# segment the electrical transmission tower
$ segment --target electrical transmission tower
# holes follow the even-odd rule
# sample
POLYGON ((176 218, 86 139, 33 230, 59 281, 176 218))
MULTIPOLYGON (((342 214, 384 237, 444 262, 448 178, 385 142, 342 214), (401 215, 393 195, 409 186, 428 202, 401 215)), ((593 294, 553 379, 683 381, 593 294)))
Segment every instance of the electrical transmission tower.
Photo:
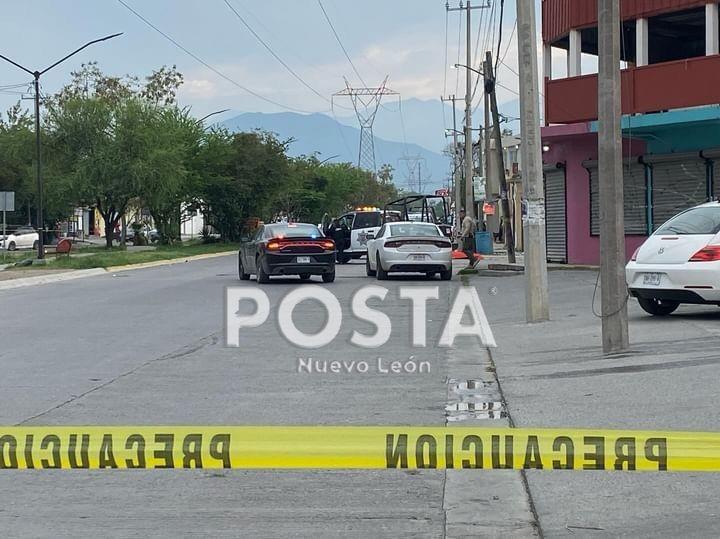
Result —
POLYGON ((423 183, 422 170, 423 166, 427 169, 425 158, 419 155, 415 155, 411 156, 408 155, 398 158, 398 162, 403 161, 407 168, 407 173, 404 175, 409 189, 413 190, 418 193, 423 193, 423 183))
POLYGON ((358 167, 376 172, 373 131, 373 123, 383 96, 400 94, 386 87, 388 76, 379 87, 351 87, 349 82, 345 78, 346 88, 332 95, 332 100, 337 97, 350 97, 352 104, 357 116, 361 132, 358 159, 358 167))

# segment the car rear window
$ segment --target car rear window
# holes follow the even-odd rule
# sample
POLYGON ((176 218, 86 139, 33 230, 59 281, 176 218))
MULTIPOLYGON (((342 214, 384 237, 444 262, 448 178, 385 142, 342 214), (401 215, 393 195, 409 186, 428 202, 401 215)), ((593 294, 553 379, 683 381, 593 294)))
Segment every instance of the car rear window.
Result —
POLYGON ((281 224, 271 225, 267 227, 271 237, 275 238, 290 237, 319 237, 323 236, 318 227, 312 224, 294 223, 287 224, 281 224))
POLYGON ((692 209, 678 215, 667 222, 656 231, 656 234, 699 235, 714 235, 720 232, 720 204, 716 207, 707 206, 692 209))
POLYGON ((381 224, 381 212, 367 212, 365 213, 357 213, 353 222, 353 228, 357 229, 373 227, 379 227, 381 224))
POLYGON ((419 236, 424 237, 435 237, 440 236, 440 232, 436 226, 431 224, 409 223, 405 223, 401 224, 396 224, 390 225, 390 236, 406 236, 415 237, 419 236))

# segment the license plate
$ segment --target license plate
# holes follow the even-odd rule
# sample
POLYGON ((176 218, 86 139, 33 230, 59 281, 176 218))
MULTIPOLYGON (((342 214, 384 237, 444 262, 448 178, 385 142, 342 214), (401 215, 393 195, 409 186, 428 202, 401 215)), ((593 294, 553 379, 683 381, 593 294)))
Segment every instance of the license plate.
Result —
POLYGON ((411 260, 416 261, 422 261, 426 260, 426 255, 422 255, 420 254, 418 255, 413 255, 411 256, 411 260))
POLYGON ((297 257, 297 263, 310 263, 310 257, 306 256, 301 256, 297 257))
POLYGON ((659 286, 661 279, 661 273, 647 273, 643 275, 643 284, 650 286, 659 286))

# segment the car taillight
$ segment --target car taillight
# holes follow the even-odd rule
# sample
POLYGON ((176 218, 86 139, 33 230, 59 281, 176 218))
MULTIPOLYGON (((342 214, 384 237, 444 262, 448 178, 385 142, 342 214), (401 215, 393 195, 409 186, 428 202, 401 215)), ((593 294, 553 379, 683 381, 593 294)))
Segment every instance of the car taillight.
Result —
POLYGON ((708 245, 695 253, 688 261, 695 262, 720 261, 720 245, 708 245))
POLYGON ((335 245, 334 241, 330 240, 325 240, 319 243, 326 250, 333 250, 335 249, 335 245))
POLYGON ((275 241, 269 241, 266 246, 267 250, 278 250, 281 248, 281 244, 279 242, 275 241))
POLYGON ((402 245, 402 242, 396 241, 390 241, 388 242, 387 242, 383 245, 387 248, 396 248, 402 245))
POLYGON ((439 241, 440 242, 435 242, 435 246, 436 246, 442 249, 443 248, 451 249, 451 244, 452 243, 439 241))
POLYGON ((636 261, 637 259, 638 253, 641 247, 638 247, 634 252, 630 260, 632 261, 636 261))

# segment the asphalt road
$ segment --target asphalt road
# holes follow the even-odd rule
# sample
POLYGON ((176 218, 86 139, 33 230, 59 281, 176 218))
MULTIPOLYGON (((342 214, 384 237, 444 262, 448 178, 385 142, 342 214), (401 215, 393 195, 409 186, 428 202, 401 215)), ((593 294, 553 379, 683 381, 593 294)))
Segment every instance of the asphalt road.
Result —
MULTIPOLYGON (((465 380, 487 372, 487 353, 465 337, 456 349, 440 350, 435 346, 453 294, 462 283, 435 281, 441 296, 428 316, 428 348, 411 347, 409 302, 398 298, 398 287, 429 284, 413 278, 400 278, 383 283, 390 291, 381 308, 393 321, 391 341, 378 350, 358 349, 347 342, 353 330, 371 333, 372 325, 353 320, 348 309, 354 291, 368 283, 363 262, 338 267, 338 280, 327 287, 340 299, 347 320, 333 345, 312 352, 313 360, 368 360, 370 373, 298 373, 298 360, 309 355, 281 338, 275 322, 245 332, 239 349, 224 346, 224 291, 227 286, 259 287, 255 281, 238 282, 234 256, 0 292, 3 317, 0 390, 0 420, 1 424, 70 425, 94 424, 339 425, 445 425, 449 375, 465 380), (393 374, 378 372, 377 361, 427 362, 430 372, 393 374)), ((492 479, 442 471, 307 471, 127 471, 118 473, 31 470, 0 474, 0 528, 3 536, 298 536, 428 536, 533 534, 535 528, 518 472, 497 473, 492 479), (492 516, 482 514, 495 504, 492 516)), ((306 302, 296 311, 295 322, 303 331, 315 331, 324 323, 324 312, 315 302, 306 302)), ((298 285, 297 279, 282 279, 264 287, 274 312, 281 298, 298 285)))
MULTIPOLYGON (((507 418, 470 418, 446 413, 454 381, 483 380, 489 398, 501 400, 495 377, 496 367, 514 422, 521 426, 719 429, 714 407, 719 362, 708 359, 717 343, 720 309, 682 308, 680 316, 659 322, 646 317, 631 303, 633 354, 609 360, 598 355, 599 327, 589 310, 595 275, 587 272, 551 272, 553 322, 530 326, 523 324, 522 276, 437 280, 441 296, 428 314, 428 348, 411 347, 409 305, 398 297, 400 287, 429 284, 405 277, 382 283, 390 292, 379 308, 392 319, 392 339, 379 350, 360 349, 348 343, 352 330, 370 332, 371 325, 352 319, 348 306, 356 290, 369 282, 361 262, 338 267, 338 280, 329 286, 343 305, 343 328, 333 345, 309 353, 282 339, 274 321, 244 332, 240 348, 224 346, 224 291, 227 286, 259 286, 254 282, 237 281, 235 257, 213 259, 0 292, 3 326, 0 334, 0 424, 71 425, 83 424, 352 425, 443 425, 454 418, 481 425, 507 426, 507 418), (477 287, 500 347, 491 354, 471 339, 462 339, 449 351, 435 346, 455 291, 466 284, 477 287), (298 373, 298 357, 320 361, 335 359, 429 362, 430 372, 419 374, 298 373), (707 359, 684 365, 688 355, 707 359)), ((553 472, 528 473, 529 494, 519 473, 511 471, 260 471, 162 470, 99 472, 45 471, 0 472, 0 528, 3 537, 71 536, 162 537, 417 536, 429 537, 566 535, 707 536, 718 527, 714 499, 720 488, 720 475, 553 472)), ((311 332, 324 324, 324 312, 311 301, 293 318, 300 329, 311 332)), ((282 297, 299 283, 291 278, 265 286, 273 313, 282 297)))

